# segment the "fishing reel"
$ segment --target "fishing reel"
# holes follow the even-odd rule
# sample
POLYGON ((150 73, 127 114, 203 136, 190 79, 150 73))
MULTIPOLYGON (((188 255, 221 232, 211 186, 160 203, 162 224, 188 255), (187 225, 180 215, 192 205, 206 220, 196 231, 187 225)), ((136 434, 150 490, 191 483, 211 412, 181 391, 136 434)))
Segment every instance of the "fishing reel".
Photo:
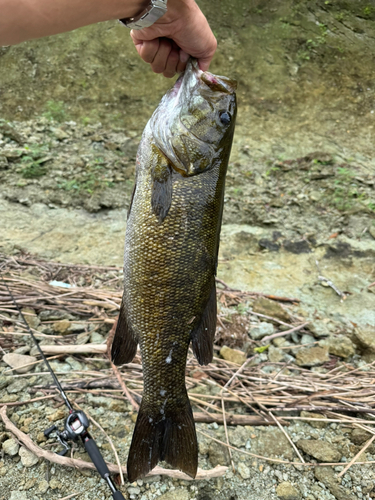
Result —
POLYGON ((89 421, 87 417, 83 411, 72 411, 67 418, 64 425, 64 430, 59 431, 56 425, 54 425, 44 431, 44 434, 47 439, 49 438, 51 434, 55 433, 57 439, 64 448, 64 449, 57 453, 59 455, 64 457, 71 448, 69 441, 76 442, 80 436, 84 441, 84 436, 88 434, 87 430, 89 426, 89 421))

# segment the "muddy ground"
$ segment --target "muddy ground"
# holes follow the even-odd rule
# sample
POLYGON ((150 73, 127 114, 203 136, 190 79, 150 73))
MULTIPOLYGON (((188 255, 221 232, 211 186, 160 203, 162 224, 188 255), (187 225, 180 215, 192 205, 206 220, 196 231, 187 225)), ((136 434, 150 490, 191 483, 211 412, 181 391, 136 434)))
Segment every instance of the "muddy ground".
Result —
MULTIPOLYGON (((287 338, 294 358, 304 335, 316 342, 348 339, 350 350, 329 351, 329 362, 323 359, 310 369, 329 372, 333 362, 367 371, 374 358, 372 343, 356 342, 356 332, 366 332, 370 340, 375 334, 375 262, 374 64, 375 10, 372 2, 236 1, 229 5, 207 0, 201 2, 220 42, 212 70, 239 79, 239 107, 238 124, 228 173, 218 277, 234 288, 297 298, 302 301, 291 309, 294 317, 311 322, 311 329, 287 338)), ((127 34, 113 22, 63 35, 0 50, 0 96, 0 250, 3 259, 27 251, 41 259, 77 264, 121 266, 126 215, 134 177, 134 160, 142 129, 169 82, 150 74, 132 51, 127 34)), ((320 472, 250 459, 234 454, 236 470, 219 479, 189 483, 159 478, 124 487, 125 497, 145 500, 192 499, 337 499, 373 498, 374 470, 373 465, 354 466, 338 481, 341 466, 320 472)), ((41 463, 25 467, 17 450, 14 456, 4 451, 0 463, 0 500, 60 499, 76 491, 85 492, 76 499, 106 499, 111 497, 96 475, 41 463)), ((302 439, 319 440, 332 446, 343 463, 350 461, 364 443, 347 428, 332 423, 321 429, 301 421, 285 429, 295 444, 302 439)), ((263 455, 296 459, 296 454, 275 428, 232 428, 234 445, 263 455)), ((35 436, 46 426, 45 416, 57 411, 51 403, 34 403, 33 407, 10 410, 13 421, 35 436)), ((27 389, 46 381, 31 371, 30 377, 0 382, 0 403, 29 397, 27 389)), ((125 461, 133 424, 129 409, 111 407, 109 415, 125 433, 112 436, 120 443, 120 457, 125 461)), ((200 466, 206 469, 228 460, 224 451, 200 439, 200 466)), ((106 420, 101 404, 88 399, 85 407, 105 426, 106 420)), ((198 424, 222 440, 223 426, 198 424)), ((245 350, 248 333, 229 346, 245 350)), ((243 322, 250 325, 249 304, 244 305, 243 322)), ((74 369, 66 360, 55 363, 63 371, 74 369)), ((366 460, 374 460, 373 449, 367 449, 366 460)), ((270 352, 265 351, 263 362, 271 363, 270 352)), ((0 425, 1 442, 8 439, 0 425)), ((16 347, 4 344, 5 352, 16 347)), ((300 450, 307 461, 312 457, 300 450)), ((0 361, 1 372, 8 368, 0 361)))

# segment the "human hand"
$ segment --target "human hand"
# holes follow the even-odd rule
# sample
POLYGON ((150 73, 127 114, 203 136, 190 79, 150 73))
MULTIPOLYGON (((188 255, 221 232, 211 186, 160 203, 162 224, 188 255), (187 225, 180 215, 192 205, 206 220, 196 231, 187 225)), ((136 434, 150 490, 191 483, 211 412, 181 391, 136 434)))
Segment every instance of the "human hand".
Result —
POLYGON ((184 71, 189 55, 197 58, 200 70, 207 71, 217 47, 217 43, 205 17, 194 0, 168 0, 168 12, 151 26, 140 30, 132 30, 130 34, 137 51, 141 58, 151 65, 152 70, 156 73, 162 73, 166 78, 171 78, 177 73, 184 71))

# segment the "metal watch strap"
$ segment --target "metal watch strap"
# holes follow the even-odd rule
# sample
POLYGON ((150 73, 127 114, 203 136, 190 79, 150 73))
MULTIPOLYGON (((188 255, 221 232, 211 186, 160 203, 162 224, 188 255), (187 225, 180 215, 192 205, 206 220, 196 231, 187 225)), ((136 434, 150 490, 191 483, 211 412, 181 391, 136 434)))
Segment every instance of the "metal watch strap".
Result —
POLYGON ((139 30, 150 26, 163 16, 167 11, 167 0, 151 0, 150 3, 142 13, 132 18, 128 18, 120 19, 120 22, 130 29, 139 30))

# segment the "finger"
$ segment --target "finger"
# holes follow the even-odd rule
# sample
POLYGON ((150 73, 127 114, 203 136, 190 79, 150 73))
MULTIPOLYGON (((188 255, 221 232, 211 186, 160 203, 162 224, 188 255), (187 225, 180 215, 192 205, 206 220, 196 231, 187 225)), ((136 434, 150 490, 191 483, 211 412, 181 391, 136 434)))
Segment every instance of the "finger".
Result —
POLYGON ((198 57, 198 62, 199 68, 203 71, 208 71, 210 64, 215 53, 217 47, 217 43, 216 39, 212 34, 210 50, 208 54, 202 57, 198 57))
POLYGON ((168 57, 166 64, 165 69, 163 72, 163 76, 167 78, 171 78, 176 74, 177 70, 177 66, 179 62, 179 54, 177 50, 176 49, 172 49, 168 57))
POLYGON ((138 52, 141 57, 144 61, 148 63, 152 63, 159 49, 159 40, 158 38, 153 40, 147 41, 142 41, 141 45, 141 49, 139 51, 137 45, 136 46, 138 52))
POLYGON ((172 45, 171 41, 163 38, 161 38, 159 42, 159 47, 157 52, 151 65, 152 70, 156 73, 163 73, 166 67, 167 60, 172 49, 172 45))
POLYGON ((181 50, 180 49, 179 56, 179 61, 177 67, 177 72, 180 73, 184 72, 186 67, 187 62, 190 56, 185 51, 181 50))

